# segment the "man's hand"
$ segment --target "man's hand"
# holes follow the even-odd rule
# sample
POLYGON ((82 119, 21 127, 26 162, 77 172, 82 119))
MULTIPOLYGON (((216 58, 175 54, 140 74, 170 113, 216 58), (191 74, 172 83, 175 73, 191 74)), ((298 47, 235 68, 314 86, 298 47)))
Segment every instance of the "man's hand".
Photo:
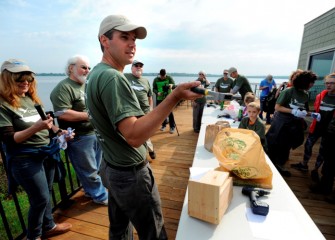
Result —
POLYGON ((190 90, 190 88, 194 87, 198 87, 201 83, 198 81, 192 81, 194 82, 183 83, 178 85, 170 95, 172 95, 178 99, 179 100, 183 99, 188 100, 194 100, 204 96, 201 94, 195 93, 190 90))

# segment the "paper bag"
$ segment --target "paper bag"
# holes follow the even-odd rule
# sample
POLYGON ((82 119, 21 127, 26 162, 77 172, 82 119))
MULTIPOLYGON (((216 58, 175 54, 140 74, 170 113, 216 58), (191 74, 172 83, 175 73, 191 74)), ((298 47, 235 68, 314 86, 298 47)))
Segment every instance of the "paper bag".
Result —
POLYGON ((241 129, 225 128, 218 133, 213 144, 213 152, 220 164, 221 170, 228 171, 234 176, 234 185, 247 185, 265 188, 272 188, 272 172, 266 161, 266 156, 258 135, 253 131, 245 129, 241 129))
POLYGON ((228 121, 219 121, 214 124, 210 124, 206 126, 205 140, 204 145, 206 149, 207 150, 211 152, 212 152, 212 147, 217 134, 220 131, 224 128, 230 128, 230 125, 228 121))

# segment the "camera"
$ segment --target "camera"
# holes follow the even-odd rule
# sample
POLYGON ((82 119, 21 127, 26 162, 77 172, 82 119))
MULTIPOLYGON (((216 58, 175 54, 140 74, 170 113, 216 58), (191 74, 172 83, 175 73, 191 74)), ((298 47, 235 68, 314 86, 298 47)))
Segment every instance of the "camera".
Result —
POLYGON ((167 93, 169 90, 170 89, 169 84, 164 85, 162 88, 164 93, 165 91, 167 93))

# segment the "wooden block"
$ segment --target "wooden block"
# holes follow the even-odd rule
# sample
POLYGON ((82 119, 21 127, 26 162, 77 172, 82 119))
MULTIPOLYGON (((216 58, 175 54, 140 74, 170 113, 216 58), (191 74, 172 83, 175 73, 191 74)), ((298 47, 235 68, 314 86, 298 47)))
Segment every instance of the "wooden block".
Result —
POLYGON ((218 171, 212 170, 207 173, 199 180, 189 180, 188 189, 188 214, 193 217, 215 224, 219 224, 219 223, 228 207, 231 201, 233 194, 233 188, 232 179, 227 172, 218 171))

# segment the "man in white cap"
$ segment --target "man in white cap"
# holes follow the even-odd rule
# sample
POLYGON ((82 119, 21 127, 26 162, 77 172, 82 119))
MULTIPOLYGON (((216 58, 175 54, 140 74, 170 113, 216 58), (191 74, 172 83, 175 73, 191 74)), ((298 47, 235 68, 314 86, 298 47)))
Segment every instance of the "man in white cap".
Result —
POLYGON ((60 128, 66 129, 70 127, 75 130, 76 134, 74 139, 68 142, 67 151, 68 155, 85 192, 85 196, 91 198, 97 204, 107 205, 108 201, 108 194, 104 186, 98 173, 102 157, 102 151, 91 124, 90 124, 84 97, 85 82, 90 70, 89 60, 86 56, 76 55, 69 58, 66 65, 65 70, 67 77, 58 83, 52 91, 50 95, 50 99, 52 103, 55 112, 62 110, 63 114, 59 115, 57 120, 60 128))
MULTIPOLYGON (((149 113, 153 108, 153 100, 152 95, 153 95, 150 84, 148 79, 142 77, 144 64, 140 61, 134 60, 132 64, 131 71, 131 73, 125 73, 125 75, 134 91, 139 101, 141 108, 145 114, 149 113)), ((151 159, 155 159, 156 155, 154 151, 153 145, 150 139, 149 138, 146 142, 148 149, 149 154, 151 159)))
POLYGON ((167 239, 161 207, 160 196, 152 172, 150 165, 146 160, 147 149, 145 143, 155 132, 177 103, 182 99, 192 100, 202 96, 189 90, 190 88, 199 86, 199 82, 192 82, 180 84, 160 105, 147 114, 143 112, 134 91, 125 77, 123 71, 125 66, 132 63, 136 52, 136 39, 144 39, 147 34, 146 28, 131 23, 125 16, 117 15, 109 15, 101 22, 98 37, 103 54, 101 62, 94 67, 87 79, 86 94, 86 100, 91 122, 95 129, 103 150, 103 159, 100 170, 103 183, 109 189, 108 200, 108 209, 110 222, 109 239, 132 239, 132 226, 134 226, 140 239, 167 239))
POLYGON ((242 98, 242 102, 244 101, 244 97, 247 92, 253 92, 249 83, 248 79, 244 76, 240 75, 235 67, 232 67, 228 69, 228 73, 229 73, 231 77, 235 79, 233 83, 233 88, 231 91, 232 94, 237 94, 235 93, 239 92, 242 98))

